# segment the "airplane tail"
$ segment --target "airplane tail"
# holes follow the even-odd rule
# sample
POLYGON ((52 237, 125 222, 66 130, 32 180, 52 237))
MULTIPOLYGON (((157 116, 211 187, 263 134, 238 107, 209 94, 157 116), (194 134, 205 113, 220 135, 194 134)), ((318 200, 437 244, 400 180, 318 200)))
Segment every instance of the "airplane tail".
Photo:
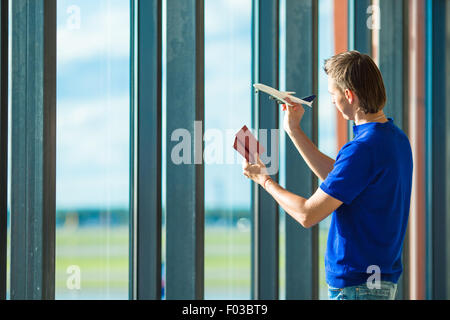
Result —
POLYGON ((314 101, 316 99, 316 95, 313 95, 303 98, 300 99, 307 102, 311 102, 310 103, 314 101))

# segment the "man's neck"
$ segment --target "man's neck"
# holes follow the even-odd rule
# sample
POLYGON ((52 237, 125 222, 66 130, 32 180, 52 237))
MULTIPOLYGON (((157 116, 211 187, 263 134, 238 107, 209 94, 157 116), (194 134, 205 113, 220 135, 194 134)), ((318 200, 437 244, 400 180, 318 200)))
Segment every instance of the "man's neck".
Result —
POLYGON ((359 125, 367 123, 374 122, 384 123, 388 121, 383 111, 382 110, 377 113, 373 113, 365 114, 363 112, 359 112, 355 114, 355 125, 359 125))

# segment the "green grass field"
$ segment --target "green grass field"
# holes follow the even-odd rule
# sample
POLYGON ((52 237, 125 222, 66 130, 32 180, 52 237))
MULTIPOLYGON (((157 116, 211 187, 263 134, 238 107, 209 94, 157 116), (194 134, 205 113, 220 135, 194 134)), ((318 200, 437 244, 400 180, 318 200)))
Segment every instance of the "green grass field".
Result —
MULTIPOLYGON (((128 299, 128 253, 129 247, 127 227, 111 228, 95 228, 58 228, 56 243, 56 299, 128 299), (69 266, 77 266, 80 271, 80 290, 74 289, 69 289, 73 279, 73 273, 68 273, 69 266)), ((250 299, 250 267, 251 263, 250 248, 250 231, 236 228, 213 226, 208 225, 205 229, 205 299, 250 299)), ((320 237, 320 298, 326 298, 326 285, 324 281, 323 257, 327 231, 321 228, 320 237)), ((280 298, 284 297, 283 293, 285 284, 284 279, 284 233, 280 232, 280 298)), ((163 238, 163 248, 165 242, 163 238)))

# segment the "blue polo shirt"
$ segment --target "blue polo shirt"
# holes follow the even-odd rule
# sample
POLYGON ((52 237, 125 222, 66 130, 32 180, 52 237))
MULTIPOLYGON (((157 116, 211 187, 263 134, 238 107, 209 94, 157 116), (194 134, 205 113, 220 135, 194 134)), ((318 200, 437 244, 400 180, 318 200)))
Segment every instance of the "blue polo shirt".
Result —
POLYGON ((353 127, 354 139, 346 144, 338 153, 334 167, 320 187, 327 194, 343 202, 341 206, 333 212, 328 236, 325 260, 326 281, 331 287, 340 288, 363 284, 373 275, 373 266, 377 266, 381 272, 381 280, 397 283, 402 271, 401 253, 409 215, 413 168, 412 153, 408 138, 394 123, 390 117, 386 123, 367 123, 353 127))

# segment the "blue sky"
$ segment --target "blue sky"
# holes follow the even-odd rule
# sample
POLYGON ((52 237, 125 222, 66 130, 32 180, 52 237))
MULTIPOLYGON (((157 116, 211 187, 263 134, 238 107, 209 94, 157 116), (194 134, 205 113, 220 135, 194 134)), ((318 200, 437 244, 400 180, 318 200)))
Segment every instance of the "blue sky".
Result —
POLYGON ((129 150, 129 20, 129 0, 78 0, 74 1, 58 0, 58 36, 57 131, 57 204, 58 208, 103 207, 128 207, 129 150))
MULTIPOLYGON (((101 207, 107 208, 128 206, 129 168, 129 20, 129 0, 58 0, 58 102, 57 207, 63 208, 101 207)), ((251 97, 251 0, 206 0, 205 5, 205 96, 206 114, 205 129, 238 129, 244 125, 251 125, 250 105, 251 97)), ((206 165, 205 173, 206 207, 248 207, 250 192, 250 184, 241 173, 241 167, 239 163, 235 165, 206 165)), ((319 136, 322 149, 330 155, 334 156, 334 109, 329 102, 325 75, 320 70, 320 121, 329 125, 322 126, 319 136)), ((321 0, 320 13, 319 62, 333 53, 332 30, 332 0, 321 0)))

